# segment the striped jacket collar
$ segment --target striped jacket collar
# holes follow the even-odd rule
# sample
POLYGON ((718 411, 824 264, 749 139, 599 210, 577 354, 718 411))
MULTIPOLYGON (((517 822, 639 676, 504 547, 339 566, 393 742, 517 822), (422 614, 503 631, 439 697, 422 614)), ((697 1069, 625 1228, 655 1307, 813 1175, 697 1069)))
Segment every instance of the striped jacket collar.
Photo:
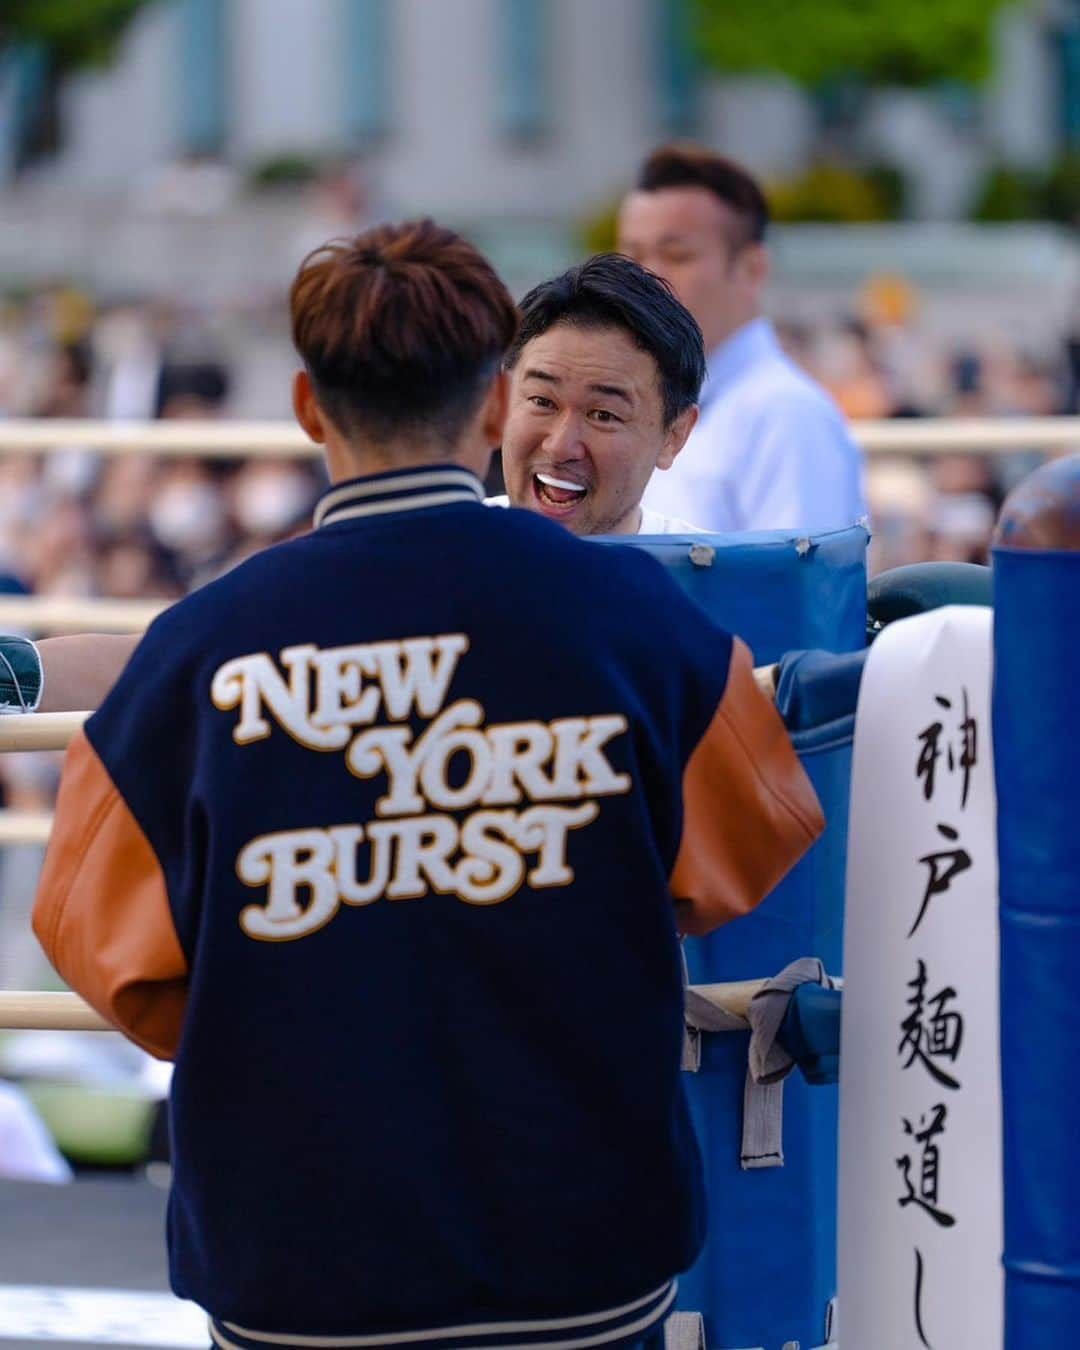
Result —
POLYGON ((342 521, 463 502, 482 503, 484 494, 481 483, 470 470, 451 464, 438 464, 365 476, 334 485, 320 499, 313 514, 316 528, 342 521))

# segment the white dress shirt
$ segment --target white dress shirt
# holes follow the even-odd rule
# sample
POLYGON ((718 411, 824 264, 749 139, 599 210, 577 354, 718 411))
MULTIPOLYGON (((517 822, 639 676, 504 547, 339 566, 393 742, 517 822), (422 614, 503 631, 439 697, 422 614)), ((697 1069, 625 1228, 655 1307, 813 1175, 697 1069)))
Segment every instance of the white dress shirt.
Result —
POLYGON ((648 508, 671 514, 691 513, 709 531, 786 530, 815 533, 848 527, 866 515, 861 454, 833 400, 783 352, 770 321, 760 317, 743 326, 711 354, 701 397, 699 422, 670 469, 654 473, 643 499, 648 508))
MULTIPOLYGON (((642 505, 641 520, 637 533, 643 535, 697 533, 707 532, 701 527, 680 519, 663 515, 642 505)), ((485 499, 485 504, 489 506, 510 507, 509 496, 501 495, 485 499)))
POLYGON ((0 1178, 58 1183, 72 1180, 71 1170, 58 1150, 41 1119, 23 1093, 13 1084, 0 1081, 0 1178))

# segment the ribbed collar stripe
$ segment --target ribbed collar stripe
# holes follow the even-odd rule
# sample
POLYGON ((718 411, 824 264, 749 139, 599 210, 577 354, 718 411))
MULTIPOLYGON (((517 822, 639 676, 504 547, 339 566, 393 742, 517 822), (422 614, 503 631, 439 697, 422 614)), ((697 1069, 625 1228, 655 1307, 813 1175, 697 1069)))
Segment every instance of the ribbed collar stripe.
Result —
POLYGON ((314 521, 316 528, 341 520, 413 509, 419 509, 461 501, 483 502, 483 489, 478 479, 467 470, 449 466, 380 475, 356 480, 331 489, 322 496, 315 510, 314 521))
POLYGON ((577 1350, 627 1340, 641 1333, 667 1315, 678 1291, 672 1280, 651 1293, 620 1307, 572 1317, 464 1325, 353 1337, 307 1336, 258 1332, 211 1318, 211 1330, 217 1344, 230 1350, 264 1350, 269 1346, 299 1350, 361 1350, 380 1346, 423 1347, 427 1350, 450 1345, 456 1350, 469 1350, 482 1344, 498 1350, 577 1350))

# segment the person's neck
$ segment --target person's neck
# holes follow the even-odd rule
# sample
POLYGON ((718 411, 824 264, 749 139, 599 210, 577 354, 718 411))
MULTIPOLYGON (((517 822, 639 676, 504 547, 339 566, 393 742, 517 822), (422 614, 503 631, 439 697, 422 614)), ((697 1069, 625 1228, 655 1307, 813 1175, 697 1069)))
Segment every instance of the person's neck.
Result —
POLYGON ((640 532, 642 517, 642 508, 639 504, 613 527, 610 533, 614 535, 635 535, 640 532))
POLYGON ((402 443, 359 443, 342 441, 332 444, 328 440, 325 450, 327 473, 332 484, 377 474, 397 471, 402 472, 430 467, 451 465, 476 473, 475 458, 459 447, 432 443, 418 445, 414 442, 402 443))
POLYGON ((710 344, 706 344, 706 353, 710 355, 719 351, 750 326, 762 317, 759 309, 753 309, 741 321, 726 329, 723 334, 710 344))

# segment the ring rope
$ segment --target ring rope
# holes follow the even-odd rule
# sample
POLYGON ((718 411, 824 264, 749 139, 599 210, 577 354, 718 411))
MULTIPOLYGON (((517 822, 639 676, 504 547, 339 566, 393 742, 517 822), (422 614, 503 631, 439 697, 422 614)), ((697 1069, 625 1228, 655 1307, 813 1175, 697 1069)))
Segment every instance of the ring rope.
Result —
MULTIPOLYGON (((225 458, 317 458, 322 448, 309 440, 296 424, 286 421, 252 421, 188 420, 109 422, 91 419, 10 419, 0 423, 0 451, 40 453, 77 447, 109 454, 186 455, 225 458)), ((1031 449, 1058 450, 1080 446, 1080 417, 1045 417, 988 419, 945 418, 857 420, 849 424, 853 436, 866 452, 929 455, 941 453, 1005 453, 1031 449)))
MULTIPOLYGON (((0 991, 0 1030, 111 1031, 117 1029, 76 994, 67 992, 19 991, 0 991)), ((731 1030, 743 1029, 749 1025, 747 1010, 751 999, 768 982, 764 978, 690 987, 737 1023, 731 1030)))

